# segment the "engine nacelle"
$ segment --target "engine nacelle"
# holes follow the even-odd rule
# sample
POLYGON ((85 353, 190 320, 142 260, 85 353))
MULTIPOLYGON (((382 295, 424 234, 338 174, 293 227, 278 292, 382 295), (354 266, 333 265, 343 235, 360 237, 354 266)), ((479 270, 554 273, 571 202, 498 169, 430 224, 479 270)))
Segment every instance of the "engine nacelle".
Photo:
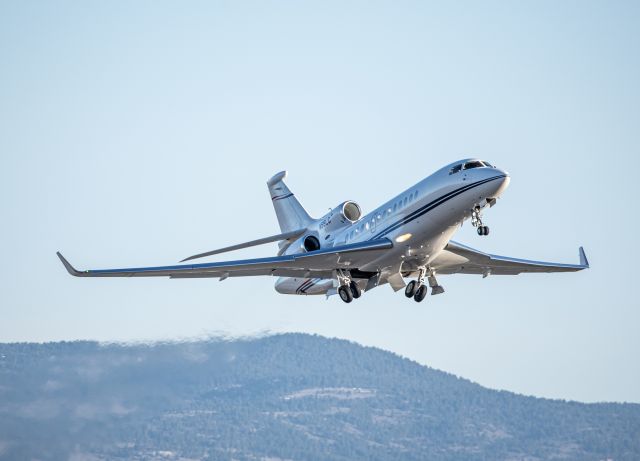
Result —
POLYGON ((315 221, 307 228, 307 232, 290 244, 286 245, 279 254, 294 254, 302 252, 309 252, 333 246, 334 242, 333 238, 335 233, 341 229, 347 227, 360 219, 362 215, 361 209, 357 203, 352 201, 345 201, 333 209, 323 217, 315 221))
POLYGON ((362 215, 361 207, 355 201, 344 201, 320 219, 319 228, 320 233, 326 235, 330 234, 359 220, 362 215))

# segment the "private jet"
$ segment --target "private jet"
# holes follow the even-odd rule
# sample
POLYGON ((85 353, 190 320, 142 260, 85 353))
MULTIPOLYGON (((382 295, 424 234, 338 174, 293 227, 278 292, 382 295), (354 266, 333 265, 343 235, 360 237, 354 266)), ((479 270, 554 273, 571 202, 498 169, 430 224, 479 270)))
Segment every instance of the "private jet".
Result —
POLYGON ((78 271, 58 252, 58 256, 68 272, 75 277, 133 277, 166 276, 174 279, 191 278, 217 278, 222 281, 229 277, 276 276, 275 288, 278 293, 301 295, 338 295, 346 304, 378 286, 387 284, 395 291, 404 290, 405 296, 421 303, 430 290, 431 295, 443 294, 444 289, 436 277, 451 274, 506 275, 579 271, 589 267, 583 247, 579 247, 579 264, 566 264, 526 260, 489 254, 450 240, 463 223, 469 219, 479 236, 488 236, 490 231, 481 218, 483 211, 494 206, 509 185, 510 174, 486 161, 473 158, 455 162, 442 168, 364 216, 360 206, 352 200, 344 201, 319 219, 312 218, 285 184, 286 171, 278 173, 266 182, 281 233, 267 237, 190 256, 180 263, 258 245, 278 242, 277 256, 263 258, 150 267, 86 270, 78 271))

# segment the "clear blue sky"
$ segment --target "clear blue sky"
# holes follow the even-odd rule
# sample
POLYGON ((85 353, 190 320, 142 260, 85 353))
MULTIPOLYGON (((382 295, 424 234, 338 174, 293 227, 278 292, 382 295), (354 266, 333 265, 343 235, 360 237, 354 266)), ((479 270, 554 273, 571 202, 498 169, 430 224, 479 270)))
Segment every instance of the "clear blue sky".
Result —
MULTIPOLYGON (((640 158, 640 3, 616 1, 448 2, 20 2, 0 3, 0 237, 3 261, 0 270, 0 341, 101 340, 149 340, 199 337, 219 333, 241 335, 267 331, 307 331, 378 346, 492 387, 541 396, 583 400, 640 401, 640 304, 637 291, 638 246, 637 163, 640 158), (279 296, 273 289, 273 279, 184 280, 152 279, 74 279, 67 275, 54 254, 60 249, 78 268, 170 264, 191 254, 276 233, 278 228, 264 182, 276 171, 289 169, 289 186, 316 217, 345 199, 356 199, 366 211, 453 160, 476 155, 510 171, 513 180, 505 195, 484 217, 493 230, 489 238, 480 238, 466 225, 456 239, 482 250, 516 257, 576 262, 578 245, 584 245, 593 268, 582 273, 509 277, 450 276, 440 279, 447 292, 418 304, 384 286, 347 306, 336 298, 279 296)), ((249 257, 274 254, 274 245, 237 254, 249 257)))

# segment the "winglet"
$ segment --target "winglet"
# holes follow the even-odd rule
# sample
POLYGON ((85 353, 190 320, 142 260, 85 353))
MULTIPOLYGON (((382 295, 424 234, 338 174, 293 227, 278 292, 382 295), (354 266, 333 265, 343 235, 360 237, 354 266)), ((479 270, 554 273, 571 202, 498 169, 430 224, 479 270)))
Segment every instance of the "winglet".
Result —
POLYGON ((589 268, 589 263, 583 248, 582 245, 579 249, 580 265, 586 267, 584 268, 589 268))
POLYGON ((83 276, 86 274, 76 270, 62 255, 60 252, 56 252, 57 255, 66 269, 70 275, 78 277, 83 276))

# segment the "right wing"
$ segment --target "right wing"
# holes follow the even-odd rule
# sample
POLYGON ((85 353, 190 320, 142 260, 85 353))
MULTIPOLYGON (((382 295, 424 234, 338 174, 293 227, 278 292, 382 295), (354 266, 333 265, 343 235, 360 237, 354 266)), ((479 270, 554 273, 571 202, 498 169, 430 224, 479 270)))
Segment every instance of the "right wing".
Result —
POLYGON ((456 273, 490 275, 515 275, 523 273, 573 272, 589 268, 589 264, 582 246, 579 250, 580 264, 571 264, 535 261, 488 254, 451 240, 430 266, 440 274, 452 274, 456 273))
POLYGON ((265 275, 296 277, 306 277, 331 278, 334 269, 356 269, 364 265, 393 247, 393 243, 386 238, 371 241, 346 245, 304 253, 263 258, 210 263, 152 267, 107 269, 77 271, 58 251, 58 256, 69 273, 74 276, 81 277, 130 277, 167 276, 171 278, 220 278, 265 275))

